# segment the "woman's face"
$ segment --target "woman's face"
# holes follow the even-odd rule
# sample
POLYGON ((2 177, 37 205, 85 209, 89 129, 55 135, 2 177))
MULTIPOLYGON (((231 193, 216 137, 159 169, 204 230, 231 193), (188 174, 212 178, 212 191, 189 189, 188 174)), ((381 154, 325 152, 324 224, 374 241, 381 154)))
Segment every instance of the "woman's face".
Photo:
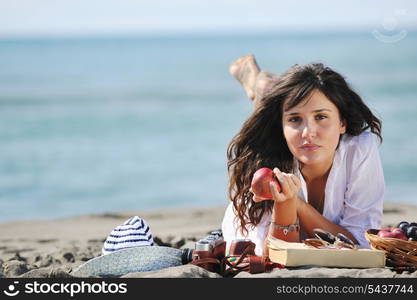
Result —
POLYGON ((338 108, 319 90, 314 90, 309 100, 300 102, 297 106, 283 112, 283 130, 289 149, 296 159, 305 165, 311 165, 325 163, 332 161, 339 141, 340 135, 346 132, 345 125, 340 119, 338 108))

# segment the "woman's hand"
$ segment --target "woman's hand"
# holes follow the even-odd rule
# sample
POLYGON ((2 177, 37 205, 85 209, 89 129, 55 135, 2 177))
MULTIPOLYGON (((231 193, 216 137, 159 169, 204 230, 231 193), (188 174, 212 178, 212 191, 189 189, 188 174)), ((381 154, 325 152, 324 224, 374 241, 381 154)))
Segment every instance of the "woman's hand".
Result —
MULTIPOLYGON (((301 183, 299 179, 293 174, 281 172, 278 168, 274 168, 273 171, 277 178, 280 184, 281 188, 281 192, 278 191, 277 183, 273 182, 270 183, 270 190, 274 201, 279 202, 283 202, 292 199, 296 199, 298 195, 299 191, 301 187, 301 183)), ((254 202, 260 202, 265 200, 269 200, 269 198, 260 197, 254 194, 253 199, 254 202)), ((249 191, 253 193, 252 189, 249 191)))

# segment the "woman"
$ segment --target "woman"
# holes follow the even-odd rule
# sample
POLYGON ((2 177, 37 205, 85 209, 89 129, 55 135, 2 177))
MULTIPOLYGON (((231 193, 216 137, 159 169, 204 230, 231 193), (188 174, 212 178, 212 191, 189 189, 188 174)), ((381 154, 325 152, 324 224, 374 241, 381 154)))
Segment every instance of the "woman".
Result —
POLYGON ((367 229, 381 227, 385 183, 378 148, 378 139, 382 142, 381 123, 353 90, 349 86, 340 74, 321 64, 295 65, 279 77, 273 74, 260 72, 252 55, 232 63, 231 72, 243 85, 249 97, 254 100, 254 111, 230 144, 228 150, 229 196, 232 201, 226 210, 222 226, 225 240, 229 243, 234 239, 249 238, 256 244, 256 254, 261 255, 266 248, 264 242, 268 234, 290 242, 298 242, 302 239, 313 236, 313 228, 320 228, 335 234, 342 233, 361 246, 369 247, 364 235, 367 229), (280 193, 275 185, 269 186, 274 199, 266 199, 252 193, 251 183, 254 172, 263 166, 273 169, 281 187, 280 193))

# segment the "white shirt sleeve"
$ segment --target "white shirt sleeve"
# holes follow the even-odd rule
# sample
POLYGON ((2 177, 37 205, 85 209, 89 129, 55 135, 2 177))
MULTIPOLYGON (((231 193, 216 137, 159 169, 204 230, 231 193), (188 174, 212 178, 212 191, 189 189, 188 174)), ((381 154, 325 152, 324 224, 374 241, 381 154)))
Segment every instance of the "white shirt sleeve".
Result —
POLYGON ((357 240, 361 246, 370 247, 364 235, 367 230, 371 228, 380 228, 383 215, 383 202, 385 190, 384 176, 378 146, 379 144, 375 135, 369 132, 364 133, 352 140, 352 144, 348 146, 347 169, 347 187, 346 185, 344 208, 339 225, 348 230, 357 240))
POLYGON ((260 223, 256 226, 247 226, 248 231, 247 235, 243 235, 240 230, 240 223, 235 214, 232 203, 230 203, 227 208, 222 222, 222 226, 223 238, 227 242, 226 247, 227 254, 231 243, 235 239, 249 239, 256 244, 255 253, 256 255, 261 256, 263 252, 264 241, 268 232, 271 219, 271 214, 268 212, 265 213, 262 218, 260 223))

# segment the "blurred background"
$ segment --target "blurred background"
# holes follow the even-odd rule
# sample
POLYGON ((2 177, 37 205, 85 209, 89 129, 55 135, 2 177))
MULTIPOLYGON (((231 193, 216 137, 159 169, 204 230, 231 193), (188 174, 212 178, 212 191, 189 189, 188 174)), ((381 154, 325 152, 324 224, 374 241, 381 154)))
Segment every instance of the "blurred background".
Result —
POLYGON ((251 104, 237 81, 228 74, 228 65, 240 56, 253 53, 262 69, 280 73, 297 63, 322 62, 344 75, 354 88, 382 121, 384 141, 381 152, 387 187, 386 201, 417 204, 417 3, 413 1, 353 1, 337 4, 333 1, 275 1, 271 0, 209 1, 174 0, 170 1, 119 1, 111 0, 89 1, 60 1, 0 0, 0 221, 15 219, 45 219, 84 214, 136 210, 223 205, 227 203, 227 188, 226 151, 228 144, 251 112, 251 104))

